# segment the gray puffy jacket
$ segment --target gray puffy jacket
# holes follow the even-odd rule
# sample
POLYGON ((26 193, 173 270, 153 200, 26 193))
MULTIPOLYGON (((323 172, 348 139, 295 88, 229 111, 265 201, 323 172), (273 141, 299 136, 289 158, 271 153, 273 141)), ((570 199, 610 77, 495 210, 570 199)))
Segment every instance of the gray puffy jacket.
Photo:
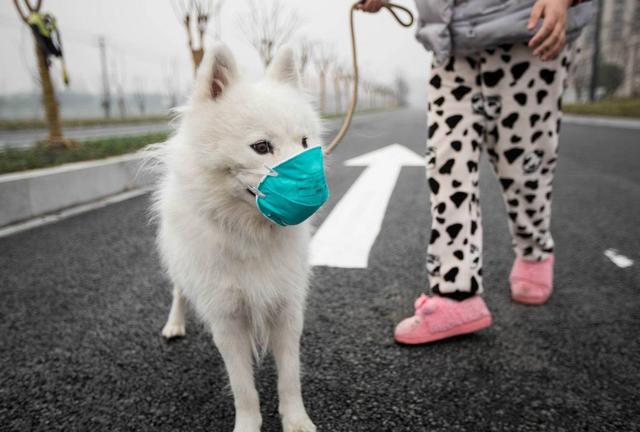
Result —
MULTIPOLYGON (((515 43, 528 41, 536 33, 526 30, 531 10, 537 0, 415 0, 419 14, 418 27, 416 37, 428 50, 433 51, 436 64, 443 62, 453 54, 467 55, 505 43, 515 43)), ((567 20, 567 41, 573 41, 578 37, 583 27, 592 20, 591 2, 586 2, 570 8, 567 20)))

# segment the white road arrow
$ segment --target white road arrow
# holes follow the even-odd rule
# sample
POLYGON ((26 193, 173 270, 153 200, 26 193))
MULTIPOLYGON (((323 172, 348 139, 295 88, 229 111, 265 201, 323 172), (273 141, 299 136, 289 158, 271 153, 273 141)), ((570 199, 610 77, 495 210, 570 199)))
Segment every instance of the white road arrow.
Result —
POLYGON ((409 149, 397 143, 346 161, 345 166, 368 166, 338 203, 315 234, 311 244, 311 265, 347 268, 367 268, 370 250, 379 234, 389 200, 403 166, 424 166, 424 159, 409 149))

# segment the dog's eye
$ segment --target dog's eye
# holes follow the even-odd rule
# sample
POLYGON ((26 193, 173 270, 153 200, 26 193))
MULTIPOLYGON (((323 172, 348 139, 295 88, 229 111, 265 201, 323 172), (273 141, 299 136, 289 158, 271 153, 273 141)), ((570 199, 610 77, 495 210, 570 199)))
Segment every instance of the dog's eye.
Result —
POLYGON ((262 140, 255 143, 250 146, 256 153, 263 155, 269 153, 273 153, 273 148, 270 142, 265 140, 262 140))
POLYGON ((307 137, 303 137, 302 140, 302 145, 304 149, 308 148, 308 140, 307 142, 308 138, 307 137))

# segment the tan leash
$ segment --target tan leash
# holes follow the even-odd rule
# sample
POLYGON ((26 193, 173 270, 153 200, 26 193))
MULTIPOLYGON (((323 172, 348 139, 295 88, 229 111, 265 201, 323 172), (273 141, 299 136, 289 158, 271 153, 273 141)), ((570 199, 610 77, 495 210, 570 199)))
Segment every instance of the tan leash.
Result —
MULTIPOLYGON (((353 77, 353 89, 351 102, 340 130, 334 139, 326 148, 324 153, 328 155, 336 148, 346 134, 349 128, 357 105, 359 80, 359 72, 357 60, 356 41, 354 27, 354 17, 356 9, 361 3, 360 1, 353 4, 350 10, 350 27, 352 54, 352 60, 354 76, 353 77)), ((411 11, 407 8, 398 4, 386 3, 382 6, 388 10, 399 24, 407 28, 412 26, 414 22, 414 17, 411 11), (396 10, 401 10, 407 14, 408 20, 404 22, 398 15, 396 10)))

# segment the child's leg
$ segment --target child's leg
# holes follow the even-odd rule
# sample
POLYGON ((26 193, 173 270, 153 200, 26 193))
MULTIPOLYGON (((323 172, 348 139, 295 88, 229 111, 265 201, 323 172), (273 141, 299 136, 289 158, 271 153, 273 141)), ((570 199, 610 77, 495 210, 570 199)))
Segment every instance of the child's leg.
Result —
POLYGON ((472 58, 452 57, 447 64, 434 68, 429 88, 427 156, 427 174, 430 193, 432 223, 430 241, 428 248, 427 264, 432 292, 440 295, 462 300, 482 291, 482 235, 478 181, 478 167, 484 131, 484 117, 479 109, 474 109, 480 89, 479 82, 480 62, 472 58))
POLYGON ((542 260, 553 253, 554 244, 550 231, 551 199, 553 177, 556 164, 561 112, 561 101, 569 64, 568 49, 554 61, 543 62, 532 56, 530 48, 523 44, 497 48, 483 54, 482 75, 483 91, 487 98, 493 98, 495 103, 500 104, 500 113, 493 123, 488 125, 487 140, 489 158, 501 183, 508 214, 514 249, 517 255, 527 260, 542 260))
POLYGON ((429 90, 427 156, 427 175, 430 192, 432 227, 427 259, 427 265, 433 297, 422 296, 416 300, 414 315, 401 321, 395 328, 394 337, 397 342, 408 344, 421 344, 481 330, 491 325, 491 316, 481 296, 474 295, 482 291, 482 232, 479 199, 478 168, 485 132, 485 115, 480 84, 480 58, 452 57, 448 63, 433 69, 429 90))

